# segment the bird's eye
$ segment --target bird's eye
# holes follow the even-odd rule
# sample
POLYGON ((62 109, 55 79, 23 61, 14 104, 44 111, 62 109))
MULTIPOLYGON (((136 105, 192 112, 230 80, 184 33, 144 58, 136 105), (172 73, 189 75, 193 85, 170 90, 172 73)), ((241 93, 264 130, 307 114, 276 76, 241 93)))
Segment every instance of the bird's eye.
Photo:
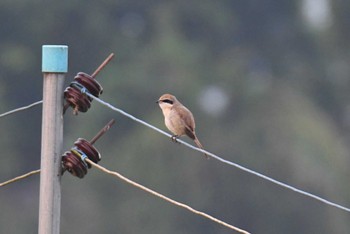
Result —
POLYGON ((162 102, 169 103, 169 104, 173 104, 173 101, 168 99, 164 99, 163 101, 162 99, 162 102))

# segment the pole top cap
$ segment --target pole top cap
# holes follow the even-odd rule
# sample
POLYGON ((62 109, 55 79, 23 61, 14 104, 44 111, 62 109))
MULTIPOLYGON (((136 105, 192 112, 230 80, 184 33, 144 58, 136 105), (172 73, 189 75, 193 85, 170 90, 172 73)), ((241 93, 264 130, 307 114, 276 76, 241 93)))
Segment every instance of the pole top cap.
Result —
POLYGON ((43 45, 42 48, 42 72, 47 73, 66 73, 68 70, 68 46, 66 45, 43 45))

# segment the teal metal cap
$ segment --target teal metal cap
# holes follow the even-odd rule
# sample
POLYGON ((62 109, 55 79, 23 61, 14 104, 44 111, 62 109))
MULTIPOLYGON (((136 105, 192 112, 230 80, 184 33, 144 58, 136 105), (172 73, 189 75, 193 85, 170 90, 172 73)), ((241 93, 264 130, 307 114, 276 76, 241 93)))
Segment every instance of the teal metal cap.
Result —
POLYGON ((64 45, 43 45, 42 48, 42 72, 47 73, 66 73, 68 70, 68 46, 64 45))

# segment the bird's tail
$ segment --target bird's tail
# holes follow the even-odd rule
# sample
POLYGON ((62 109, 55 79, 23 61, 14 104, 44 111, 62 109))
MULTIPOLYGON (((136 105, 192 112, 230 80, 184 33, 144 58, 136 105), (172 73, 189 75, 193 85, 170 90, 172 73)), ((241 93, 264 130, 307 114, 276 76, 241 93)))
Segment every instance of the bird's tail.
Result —
MULTIPOLYGON (((195 144, 201 149, 204 149, 201 143, 200 142, 196 136, 194 139, 195 144)), ((209 157, 205 152, 204 154, 207 159, 209 159, 209 157)))

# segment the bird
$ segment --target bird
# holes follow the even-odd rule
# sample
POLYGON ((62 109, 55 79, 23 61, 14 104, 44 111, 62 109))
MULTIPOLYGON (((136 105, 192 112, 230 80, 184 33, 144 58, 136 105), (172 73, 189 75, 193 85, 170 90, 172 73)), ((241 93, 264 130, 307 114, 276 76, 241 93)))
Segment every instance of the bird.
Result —
MULTIPOLYGON (((161 109, 163 114, 166 127, 173 133, 172 140, 176 142, 178 137, 185 135, 192 139, 195 143, 200 149, 204 149, 197 136, 195 132, 195 121, 193 115, 190 110, 185 107, 174 95, 168 94, 163 94, 156 103, 158 103, 161 109)), ((206 158, 209 159, 209 155, 205 154, 206 158)))

